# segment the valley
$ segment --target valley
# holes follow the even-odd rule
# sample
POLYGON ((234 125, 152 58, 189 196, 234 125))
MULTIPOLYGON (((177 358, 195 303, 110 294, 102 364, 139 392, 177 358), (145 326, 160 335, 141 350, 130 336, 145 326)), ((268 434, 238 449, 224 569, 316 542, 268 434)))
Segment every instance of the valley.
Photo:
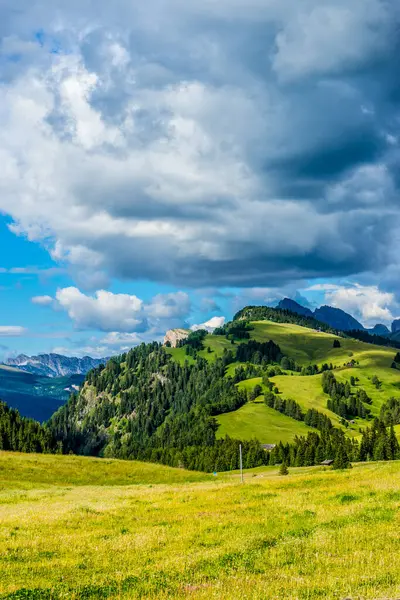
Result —
POLYGON ((4 365, 0 365, 0 399, 19 411, 24 416, 40 421, 46 421, 59 408, 64 405, 72 392, 78 389, 85 379, 84 375, 76 374, 60 377, 49 377, 22 371, 16 368, 4 365))

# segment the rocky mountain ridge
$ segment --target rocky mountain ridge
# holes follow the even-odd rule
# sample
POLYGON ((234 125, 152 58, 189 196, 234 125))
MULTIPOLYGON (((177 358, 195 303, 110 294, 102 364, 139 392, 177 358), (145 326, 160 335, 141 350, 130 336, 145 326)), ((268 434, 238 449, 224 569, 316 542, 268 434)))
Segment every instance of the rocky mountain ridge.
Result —
POLYGON ((50 377, 60 377, 78 374, 79 375, 86 375, 87 372, 103 363, 107 362, 108 358, 104 358, 98 359, 87 356, 81 358, 75 357, 69 357, 53 353, 48 354, 41 354, 30 357, 22 353, 16 357, 9 358, 5 361, 4 365, 15 367, 22 371, 33 374, 50 377))

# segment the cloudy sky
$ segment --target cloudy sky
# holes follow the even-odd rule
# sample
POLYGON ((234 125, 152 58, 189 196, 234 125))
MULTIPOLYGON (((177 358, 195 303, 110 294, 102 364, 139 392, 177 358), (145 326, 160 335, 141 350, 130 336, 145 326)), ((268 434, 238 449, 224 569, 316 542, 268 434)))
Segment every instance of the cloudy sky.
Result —
POLYGON ((365 324, 387 323, 400 314, 399 251, 400 223, 400 76, 398 68, 400 5, 392 0, 146 0, 68 0, 0 0, 0 353, 61 351, 71 354, 108 354, 142 341, 160 337, 167 327, 197 325, 217 316, 229 317, 245 304, 272 303, 284 296, 303 298, 314 306, 326 302, 350 311, 365 324))

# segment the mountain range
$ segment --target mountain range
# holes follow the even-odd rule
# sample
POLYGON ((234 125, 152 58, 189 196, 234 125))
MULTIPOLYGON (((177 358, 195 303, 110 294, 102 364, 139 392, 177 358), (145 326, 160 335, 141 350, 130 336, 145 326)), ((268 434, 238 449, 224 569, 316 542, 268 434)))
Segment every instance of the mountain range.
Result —
POLYGON ((87 356, 81 358, 64 356, 57 354, 52 353, 48 354, 41 354, 30 357, 22 353, 16 357, 7 359, 4 364, 8 366, 15 367, 24 372, 47 377, 63 377, 73 375, 84 375, 93 368, 106 363, 109 358, 104 358, 98 359, 87 356))
POLYGON ((366 328, 350 314, 338 308, 325 305, 312 311, 293 300, 288 298, 285 298, 278 303, 277 308, 290 311, 304 316, 314 318, 322 322, 339 331, 357 331, 355 330, 365 331, 371 334, 382 336, 389 336, 393 335, 393 339, 400 339, 396 334, 400 334, 400 319, 393 321, 391 331, 383 324, 377 324, 371 329, 366 328))
POLYGON ((78 390, 90 370, 104 363, 109 359, 97 359, 87 356, 82 358, 68 357, 52 353, 29 357, 23 354, 7 360, 5 364, 0 365, 0 399, 5 401, 11 406, 19 410, 22 415, 41 421, 45 421, 61 406, 67 401, 71 393, 78 390))

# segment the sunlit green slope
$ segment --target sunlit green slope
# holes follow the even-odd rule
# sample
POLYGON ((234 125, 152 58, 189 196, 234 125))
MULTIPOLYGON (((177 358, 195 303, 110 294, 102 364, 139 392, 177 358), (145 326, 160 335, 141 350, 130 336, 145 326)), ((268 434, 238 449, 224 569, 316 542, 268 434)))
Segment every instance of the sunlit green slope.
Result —
MULTIPOLYGON (((251 333, 251 338, 261 342, 271 339, 279 345, 284 354, 294 359, 301 365, 332 363, 335 367, 335 377, 341 381, 350 380, 351 375, 359 378, 357 386, 363 388, 372 399, 371 411, 373 416, 378 415, 382 403, 391 397, 400 395, 400 371, 390 368, 397 349, 379 347, 355 340, 342 338, 329 334, 291 324, 283 324, 266 321, 252 323, 254 329, 251 333), (371 380, 375 374, 382 383, 380 389, 375 388, 371 380), (339 339, 341 348, 333 348, 334 339, 339 339), (356 366, 349 368, 348 363, 353 360, 357 362, 356 366)), ((287 441, 293 440, 294 436, 303 434, 307 429, 305 425, 264 406, 260 403, 251 403, 232 413, 219 416, 217 420, 220 424, 219 435, 227 435, 244 439, 258 438, 264 443, 274 443, 278 440, 287 441), (289 427, 287 421, 291 422, 289 427)), ((313 408, 327 415, 335 426, 340 427, 340 418, 327 408, 328 396, 322 392, 321 375, 305 376, 287 374, 271 378, 277 387, 282 398, 290 398, 299 403, 304 410, 313 408)), ((366 427, 368 422, 362 419, 355 419, 346 432, 351 436, 358 436, 360 427, 366 427)), ((226 339, 210 335, 206 340, 206 345, 211 337, 218 338, 213 347, 216 353, 222 353, 224 347, 231 344, 226 339)), ((241 382, 241 386, 251 389, 257 384, 261 384, 261 378, 241 382)), ((231 365, 228 370, 228 374, 233 374, 235 366, 231 365)))

